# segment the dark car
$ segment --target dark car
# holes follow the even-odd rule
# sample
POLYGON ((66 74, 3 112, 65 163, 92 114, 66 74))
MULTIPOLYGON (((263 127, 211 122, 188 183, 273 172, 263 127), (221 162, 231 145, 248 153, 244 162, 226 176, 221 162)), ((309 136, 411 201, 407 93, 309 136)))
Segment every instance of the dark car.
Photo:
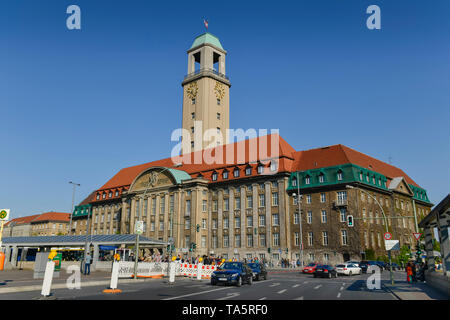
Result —
POLYGON ((362 273, 367 273, 367 270, 369 266, 368 261, 363 260, 359 262, 359 266, 362 270, 362 273))
POLYGON ((252 284, 253 280, 253 273, 249 266, 242 262, 224 262, 218 269, 212 273, 211 278, 211 284, 215 285, 219 283, 229 284, 233 284, 239 287, 244 283, 252 284))
POLYGON ((267 270, 263 263, 253 262, 255 263, 248 263, 248 265, 252 271, 253 273, 253 279, 258 281, 262 279, 267 280, 267 270))
POLYGON ((338 277, 336 269, 332 266, 328 265, 317 265, 315 270, 314 273, 314 278, 319 277, 326 277, 330 278, 334 277, 336 278, 338 277))
MULTIPOLYGON (((394 271, 397 270, 400 270, 400 266, 399 265, 395 263, 391 263, 392 267, 393 272, 394 271)), ((385 270, 390 270, 390 265, 388 262, 385 267, 387 269, 385 270)))

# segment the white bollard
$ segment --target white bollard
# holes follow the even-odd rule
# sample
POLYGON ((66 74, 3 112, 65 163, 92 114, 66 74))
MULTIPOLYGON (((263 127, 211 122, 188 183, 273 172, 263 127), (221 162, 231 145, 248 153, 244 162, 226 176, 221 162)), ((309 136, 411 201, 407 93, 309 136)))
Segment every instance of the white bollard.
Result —
POLYGON ((114 262, 113 265, 110 284, 110 289, 117 289, 118 278, 119 272, 119 262, 114 262))
POLYGON ((48 261, 46 266, 43 283, 41 293, 41 295, 45 296, 49 296, 54 272, 55 264, 53 261, 48 261))
POLYGON ((201 280, 202 278, 201 279, 202 268, 203 264, 202 263, 198 263, 197 268, 197 280, 201 280))
POLYGON ((169 283, 174 283, 175 281, 175 270, 176 266, 175 262, 171 262, 169 266, 169 283))

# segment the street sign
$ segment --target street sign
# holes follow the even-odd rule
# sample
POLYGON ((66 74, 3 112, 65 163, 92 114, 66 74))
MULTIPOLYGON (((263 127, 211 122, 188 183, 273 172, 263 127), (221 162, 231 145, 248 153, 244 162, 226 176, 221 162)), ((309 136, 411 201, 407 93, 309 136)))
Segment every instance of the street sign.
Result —
POLYGON ((135 234, 139 234, 139 235, 143 233, 143 228, 144 224, 143 221, 139 220, 140 221, 136 221, 135 226, 135 234))
POLYGON ((392 238, 392 234, 388 232, 384 233, 384 239, 387 240, 391 240, 392 238))
POLYGON ((400 250, 399 241, 400 240, 385 240, 385 247, 387 251, 392 250, 400 250))
POLYGON ((171 237, 169 237, 168 240, 169 244, 174 244, 174 239, 171 237))
POLYGON ((0 209, 0 221, 8 221, 9 219, 10 209, 0 209))
POLYGON ((419 241, 420 237, 421 237, 422 233, 413 233, 414 236, 417 241, 419 241))

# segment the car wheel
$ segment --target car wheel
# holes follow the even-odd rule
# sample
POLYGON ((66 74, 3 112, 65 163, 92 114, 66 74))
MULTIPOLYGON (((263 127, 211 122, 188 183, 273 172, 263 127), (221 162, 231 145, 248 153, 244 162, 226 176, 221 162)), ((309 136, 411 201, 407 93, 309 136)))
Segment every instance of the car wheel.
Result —
POLYGON ((338 278, 338 273, 336 272, 335 274, 335 278, 338 278))
POLYGON ((236 284, 237 287, 241 287, 242 283, 242 278, 240 277, 239 276, 236 284))
POLYGON ((267 280, 268 279, 267 272, 264 276, 264 280, 267 280))
POLYGON ((331 278, 331 273, 332 272, 328 273, 328 278, 331 278))
POLYGON ((251 275, 249 278, 248 284, 251 285, 252 285, 253 281, 253 277, 251 275))

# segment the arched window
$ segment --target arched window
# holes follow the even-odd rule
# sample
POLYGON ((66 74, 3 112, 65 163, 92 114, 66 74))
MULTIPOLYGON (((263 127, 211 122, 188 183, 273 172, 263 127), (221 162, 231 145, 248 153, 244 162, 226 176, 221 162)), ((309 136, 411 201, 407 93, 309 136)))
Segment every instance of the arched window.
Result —
POLYGON ((337 180, 339 181, 343 180, 343 175, 342 170, 339 170, 337 173, 337 180))

